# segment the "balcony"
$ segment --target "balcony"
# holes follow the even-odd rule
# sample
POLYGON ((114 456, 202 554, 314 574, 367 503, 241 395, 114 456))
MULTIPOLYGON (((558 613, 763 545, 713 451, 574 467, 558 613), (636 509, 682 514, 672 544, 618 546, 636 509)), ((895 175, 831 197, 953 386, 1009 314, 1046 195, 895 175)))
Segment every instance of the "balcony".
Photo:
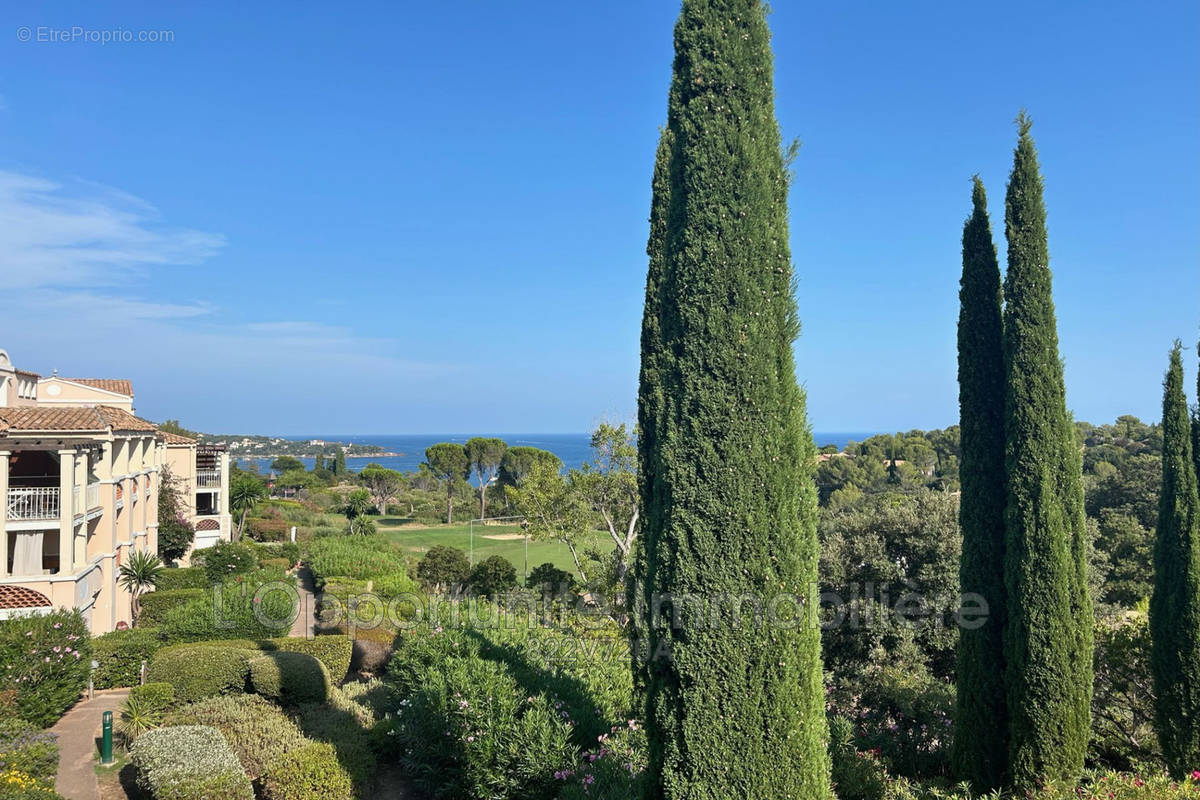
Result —
POLYGON ((217 489, 221 488, 221 472, 218 470, 198 470, 196 474, 196 488, 210 488, 217 489))
POLYGON ((74 510, 76 515, 81 515, 87 512, 100 507, 100 483, 92 483, 85 487, 75 486, 73 492, 74 510))
POLYGON ((9 489, 7 501, 7 519, 14 521, 49 520, 58 519, 60 512, 60 495, 58 487, 19 487, 9 489))

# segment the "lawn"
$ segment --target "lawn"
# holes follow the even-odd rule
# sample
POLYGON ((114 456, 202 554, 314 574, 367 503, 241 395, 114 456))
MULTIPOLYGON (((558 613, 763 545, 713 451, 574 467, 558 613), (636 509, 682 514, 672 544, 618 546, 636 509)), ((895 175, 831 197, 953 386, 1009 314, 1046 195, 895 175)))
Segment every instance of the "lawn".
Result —
MULTIPOLYGON (((465 524, 430 526, 413 525, 405 517, 374 517, 379 531, 398 543, 407 553, 422 554, 435 545, 444 545, 458 548, 466 552, 471 553, 471 539, 469 526, 465 524)), ((515 525, 476 525, 474 529, 474 562, 496 555, 504 556, 516 567, 518 576, 524 576, 526 543, 520 527, 515 525), (491 537, 521 537, 503 539, 491 537)), ((556 541, 535 541, 531 539, 528 544, 528 565, 530 569, 546 562, 552 563, 557 567, 574 573, 575 569, 570 553, 566 546, 556 541)), ((611 537, 601 532, 595 532, 584 539, 579 546, 580 553, 589 546, 595 546, 607 551, 614 547, 611 537)))

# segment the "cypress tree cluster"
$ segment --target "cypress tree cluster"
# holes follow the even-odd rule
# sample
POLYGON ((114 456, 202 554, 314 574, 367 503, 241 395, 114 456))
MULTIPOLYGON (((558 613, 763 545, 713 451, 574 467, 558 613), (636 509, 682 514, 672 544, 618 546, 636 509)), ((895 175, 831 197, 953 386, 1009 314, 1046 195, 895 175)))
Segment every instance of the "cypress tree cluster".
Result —
POLYGON ((955 774, 982 791, 1000 787, 1007 770, 1007 707, 1005 694, 1003 640, 1005 612, 1004 559, 1006 484, 1004 472, 1004 409, 1005 387, 1001 279, 982 180, 975 176, 973 183, 973 211, 963 227, 958 354, 961 448, 960 472, 961 490, 959 517, 963 540, 960 573, 961 592, 978 594, 986 603, 988 615, 979 628, 962 628, 958 653, 956 731, 951 757, 955 774))
POLYGON ((1005 201, 1008 266, 1004 285, 1005 445, 1006 499, 1005 576, 1007 604, 1004 669, 1009 711, 1009 775, 1015 786, 1030 787, 1045 779, 1074 779, 1081 771, 1089 737, 1092 682, 1092 611, 1087 582, 1088 567, 1081 473, 1081 456, 1067 409, 1052 296, 1042 183, 1028 118, 1020 115, 1019 138, 1005 201))
POLYGON ((639 444, 642 471, 643 550, 635 566, 635 606, 649 617, 638 623, 646 661, 634 671, 645 693, 652 797, 697 800, 740 798, 827 800, 829 789, 819 631, 797 604, 776 606, 776 624, 758 624, 751 608, 739 618, 727 599, 805 598, 817 583, 815 452, 791 350, 799 330, 788 244, 787 177, 774 110, 773 68, 768 29, 761 0, 685 0, 675 31, 675 58, 667 124, 656 163, 639 398, 639 444))
POLYGON ((1190 422, 1184 390, 1180 343, 1175 343, 1164 382, 1162 430, 1163 438, 1162 481, 1153 558, 1155 579, 1150 605, 1150 626, 1152 638, 1151 668, 1155 690, 1155 728, 1169 769, 1177 779, 1200 764, 1200 501, 1192 440, 1197 434, 1190 422))

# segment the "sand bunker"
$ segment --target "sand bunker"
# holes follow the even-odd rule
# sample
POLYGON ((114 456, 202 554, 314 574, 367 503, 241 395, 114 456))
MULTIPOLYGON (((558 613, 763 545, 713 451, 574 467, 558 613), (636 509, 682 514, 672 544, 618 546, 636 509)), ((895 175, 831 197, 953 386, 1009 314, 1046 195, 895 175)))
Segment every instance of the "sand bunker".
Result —
POLYGON ((499 534, 483 535, 482 538, 505 541, 514 540, 520 540, 525 538, 523 534, 518 534, 513 533, 509 534, 499 534))

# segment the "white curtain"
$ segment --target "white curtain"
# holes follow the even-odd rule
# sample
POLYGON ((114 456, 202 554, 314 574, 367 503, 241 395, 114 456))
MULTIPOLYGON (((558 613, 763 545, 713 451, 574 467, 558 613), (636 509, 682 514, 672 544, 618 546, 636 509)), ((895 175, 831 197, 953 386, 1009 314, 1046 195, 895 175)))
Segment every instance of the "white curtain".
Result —
POLYGON ((34 532, 16 532, 13 572, 14 576, 24 576, 41 575, 43 571, 43 532, 38 531, 34 532))

